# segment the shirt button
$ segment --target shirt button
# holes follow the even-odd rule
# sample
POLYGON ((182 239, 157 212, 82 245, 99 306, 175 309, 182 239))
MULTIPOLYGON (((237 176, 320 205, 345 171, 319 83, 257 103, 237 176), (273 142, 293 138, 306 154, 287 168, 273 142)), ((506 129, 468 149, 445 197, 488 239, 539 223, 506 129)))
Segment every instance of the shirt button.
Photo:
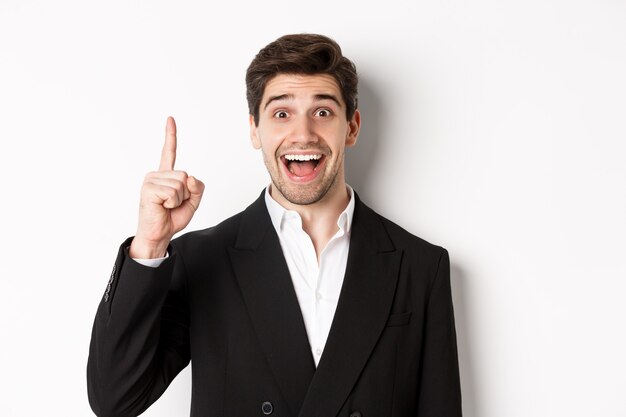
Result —
POLYGON ((316 293, 316 300, 318 300, 318 301, 322 299, 323 298, 321 293, 316 293))
POLYGON ((320 356, 322 354, 322 350, 320 349, 316 349, 315 354, 316 352, 316 355, 320 356))

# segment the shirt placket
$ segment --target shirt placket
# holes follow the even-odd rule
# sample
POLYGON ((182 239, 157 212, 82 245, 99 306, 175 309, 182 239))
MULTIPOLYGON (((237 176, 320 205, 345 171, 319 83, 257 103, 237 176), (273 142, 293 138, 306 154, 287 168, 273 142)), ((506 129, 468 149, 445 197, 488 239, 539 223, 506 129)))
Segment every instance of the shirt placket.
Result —
POLYGON ((316 285, 314 291, 314 307, 315 305, 314 318, 315 340, 317 344, 314 348, 314 353, 316 357, 316 362, 318 362, 323 352, 327 337, 327 331, 331 324, 326 322, 332 319, 328 316, 332 313, 328 311, 329 306, 322 305, 328 302, 323 297, 324 279, 329 279, 328 274, 324 273, 328 263, 330 261, 329 256, 332 256, 332 248, 336 241, 344 235, 343 229, 340 229, 329 241, 321 253, 320 258, 319 266, 317 270, 316 281, 316 285))

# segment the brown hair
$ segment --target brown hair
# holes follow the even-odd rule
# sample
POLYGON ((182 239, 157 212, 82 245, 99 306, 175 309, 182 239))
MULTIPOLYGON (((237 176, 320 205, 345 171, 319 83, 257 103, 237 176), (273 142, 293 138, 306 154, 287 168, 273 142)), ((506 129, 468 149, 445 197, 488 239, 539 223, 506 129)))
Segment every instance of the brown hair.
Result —
POLYGON ((264 47, 254 58, 247 70, 246 76, 247 98, 249 110, 249 114, 254 116, 255 125, 259 124, 259 109, 266 84, 273 78, 279 74, 303 74, 307 75, 320 74, 327 74, 333 76, 341 90, 343 99, 346 105, 346 118, 350 120, 358 106, 357 93, 358 77, 355 66, 350 60, 343 56, 339 45, 333 40, 325 36, 316 34, 294 34, 283 36, 264 47))

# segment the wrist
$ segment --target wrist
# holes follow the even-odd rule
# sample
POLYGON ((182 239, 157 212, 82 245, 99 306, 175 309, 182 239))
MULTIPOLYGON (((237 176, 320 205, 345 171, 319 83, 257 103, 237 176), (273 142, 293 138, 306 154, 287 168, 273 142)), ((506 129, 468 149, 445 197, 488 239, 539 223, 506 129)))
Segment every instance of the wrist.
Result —
POLYGON ((136 236, 131 243, 129 250, 129 255, 131 258, 142 259, 153 259, 165 257, 169 244, 169 240, 156 242, 150 241, 136 236))

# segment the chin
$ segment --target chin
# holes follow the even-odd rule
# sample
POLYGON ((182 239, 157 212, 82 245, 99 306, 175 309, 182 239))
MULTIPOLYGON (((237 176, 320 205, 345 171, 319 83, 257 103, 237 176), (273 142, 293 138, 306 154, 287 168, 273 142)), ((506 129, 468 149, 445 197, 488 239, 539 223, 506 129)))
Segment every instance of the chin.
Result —
POLYGON ((288 179, 283 179, 279 182, 273 180, 273 185, 282 196, 288 201, 293 204, 300 205, 309 205, 314 204, 324 199, 332 189, 336 181, 336 176, 329 181, 322 181, 317 184, 290 184, 288 179))
POLYGON ((298 185, 284 186, 286 184, 273 182, 274 187, 281 195, 284 199, 293 204, 300 205, 308 205, 313 204, 322 199, 325 194, 322 190, 310 189, 306 186, 298 185))

